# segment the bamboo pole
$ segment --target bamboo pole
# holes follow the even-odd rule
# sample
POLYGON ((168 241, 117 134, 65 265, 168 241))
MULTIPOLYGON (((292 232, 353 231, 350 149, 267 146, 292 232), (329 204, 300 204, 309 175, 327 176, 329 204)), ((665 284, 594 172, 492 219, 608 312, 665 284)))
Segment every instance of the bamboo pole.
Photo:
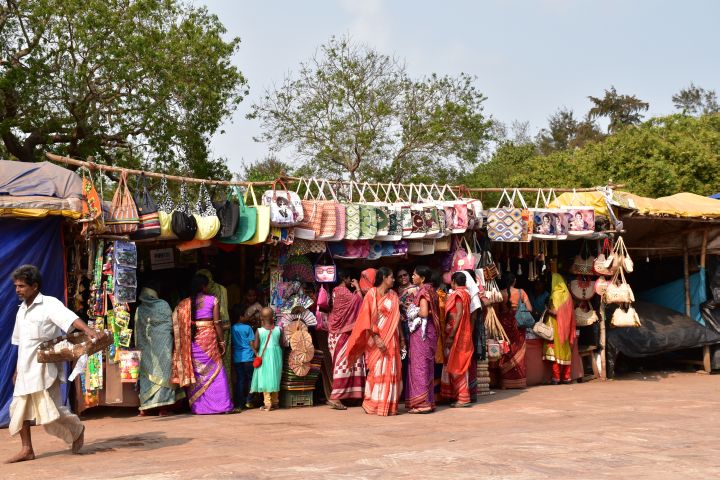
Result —
POLYGON ((683 261, 684 271, 684 278, 685 300, 685 312, 688 317, 691 315, 691 301, 689 275, 689 249, 688 242, 689 240, 687 236, 685 236, 683 249, 684 249, 683 261))
MULTIPOLYGON (((124 168, 95 163, 95 162, 78 160, 47 152, 46 157, 51 161, 95 170, 120 173, 124 171, 132 175, 144 174, 150 178, 162 178, 179 182, 226 186, 271 186, 276 182, 270 181, 249 182, 203 179, 158 173, 141 170, 124 168)), ((456 185, 448 187, 453 195, 457 195, 457 192, 486 193, 500 193, 508 188, 469 188, 462 185, 456 185)), ((596 192, 599 187, 591 188, 554 188, 554 192, 596 192)), ((388 187, 392 186, 409 187, 409 184, 400 184, 369 182, 356 182, 362 185, 366 183, 371 187, 388 187)), ((523 187, 516 189, 521 192, 536 192, 549 189, 546 187, 540 187, 534 188, 523 187)), ((282 175, 282 180, 289 182, 298 182, 302 178, 282 175)), ((351 185, 349 181, 338 180, 328 182, 335 185, 351 185)), ((607 185, 611 188, 621 188, 625 185, 607 185)))
MULTIPOLYGON (((700 267, 705 270, 706 264, 706 258, 708 239, 709 233, 707 229, 703 233, 702 246, 701 250, 700 263, 700 267)), ((710 373, 712 369, 711 358, 710 346, 706 344, 703 348, 703 367, 705 372, 710 373)), ((705 288, 705 285, 702 285, 702 288, 705 288)))

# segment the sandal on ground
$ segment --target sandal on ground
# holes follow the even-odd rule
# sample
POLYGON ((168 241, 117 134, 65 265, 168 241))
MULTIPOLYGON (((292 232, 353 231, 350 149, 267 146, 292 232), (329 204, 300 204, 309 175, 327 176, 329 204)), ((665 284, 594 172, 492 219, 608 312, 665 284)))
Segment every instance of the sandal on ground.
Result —
POLYGON ((347 410, 347 407, 344 405, 343 404, 330 401, 328 401, 327 404, 330 408, 337 410, 347 410))
POLYGON ((420 409, 415 408, 408 410, 408 412, 406 413, 413 414, 428 414, 433 412, 433 410, 431 409, 420 409))
POLYGON ((459 403, 458 402, 450 404, 450 407, 455 408, 467 408, 472 406, 473 405, 469 402, 463 403, 459 403))

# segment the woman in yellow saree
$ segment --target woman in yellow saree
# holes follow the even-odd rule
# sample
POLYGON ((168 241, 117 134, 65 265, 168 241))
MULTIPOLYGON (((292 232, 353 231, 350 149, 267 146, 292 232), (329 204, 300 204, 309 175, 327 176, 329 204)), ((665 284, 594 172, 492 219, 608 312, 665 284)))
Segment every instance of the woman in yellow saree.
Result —
POLYGON ((573 345, 576 340, 576 321, 574 315, 573 302, 569 291, 564 279, 560 274, 554 273, 552 277, 550 304, 548 312, 550 322, 553 328, 553 338, 551 342, 546 341, 543 348, 543 359, 552 362, 552 384, 571 383, 571 370, 573 345))

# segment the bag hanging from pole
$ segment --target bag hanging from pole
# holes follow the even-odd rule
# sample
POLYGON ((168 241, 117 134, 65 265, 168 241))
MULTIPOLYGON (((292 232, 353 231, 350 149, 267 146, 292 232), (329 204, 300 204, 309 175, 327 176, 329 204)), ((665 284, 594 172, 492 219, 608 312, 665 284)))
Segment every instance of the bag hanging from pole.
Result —
POLYGON ((198 198, 194 208, 193 214, 197 223, 197 230, 194 238, 197 240, 210 240, 214 238, 220 229, 220 221, 213 206, 204 182, 199 185, 198 198))
POLYGON ((322 225, 322 205, 313 196, 311 190, 311 181, 304 178, 300 178, 295 194, 299 196, 300 188, 305 186, 305 193, 301 203, 304 218, 295 225, 295 234, 296 238, 308 240, 314 240, 320 233, 322 225))
POLYGON ((180 188, 180 203, 173 212, 171 223, 174 234, 182 241, 188 241, 194 238, 198 230, 197 222, 194 216, 190 214, 190 210, 187 191, 187 186, 184 180, 180 188))
POLYGON ((134 233, 137 229, 139 223, 138 212, 127 184, 127 171, 122 171, 118 184, 111 203, 109 215, 105 222, 105 224, 109 232, 118 235, 126 235, 134 233))
POLYGON ((160 193, 158 197, 160 199, 159 208, 159 218, 161 230, 161 238, 166 239, 176 239, 177 237, 172 228, 172 216, 175 209, 175 206, 168 190, 166 177, 162 176, 161 182, 160 193))
POLYGON ((314 268, 315 281, 319 283, 334 283, 337 279, 337 268, 332 255, 329 249, 326 249, 326 252, 322 253, 317 259, 314 268), (329 263, 324 259, 329 255, 329 263))
POLYGON ((560 207, 566 212, 568 224, 568 235, 571 237, 586 237, 592 235, 595 230, 595 214, 593 206, 583 206, 578 198, 576 190, 573 188, 573 194, 569 206, 560 207))
MULTIPOLYGON (((401 219, 401 214, 399 206, 390 200, 390 195, 394 188, 394 185, 390 184, 384 186, 378 183, 378 189, 382 189, 382 193, 384 193, 384 203, 387 207, 388 211, 388 230, 386 235, 377 235, 375 239, 386 241, 398 241, 402 240, 403 234, 401 219)), ((400 200, 395 190, 396 201, 400 200)))
POLYGON ((304 217, 304 213, 300 199, 297 193, 288 190, 281 178, 274 181, 271 189, 263 193, 261 200, 263 205, 270 207, 270 225, 276 227, 292 227, 303 221, 304 217), (278 183, 282 187, 281 191, 277 189, 278 183))
POLYGON ((252 183, 250 184, 246 190, 243 197, 243 203, 245 204, 248 217, 248 223, 250 224, 253 213, 253 210, 256 216, 255 225, 255 231, 252 237, 242 244, 253 245, 264 243, 268 239, 270 228, 270 208, 264 205, 260 205, 257 201, 252 183), (252 206, 247 206, 248 203, 248 194, 252 199, 252 206))
POLYGON ((360 220, 360 227, 359 240, 367 240, 374 239, 377 233, 377 214, 376 207, 368 204, 364 196, 365 186, 361 189, 357 183, 351 181, 351 186, 354 185, 359 197, 359 201, 357 204, 359 208, 360 220))
MULTIPOLYGON (((247 207, 243 197, 238 186, 233 186, 234 196, 238 199, 236 228, 233 234, 228 237, 219 239, 220 243, 233 244, 240 244, 248 241, 254 237, 257 226, 257 213, 255 207, 247 207)), ((234 206, 234 202, 229 202, 234 206)))
MULTIPOLYGON (((222 191, 223 198, 221 201, 212 203, 215 208, 217 217, 220 219, 220 229, 217 235, 220 240, 227 239, 233 237, 237 230, 239 221, 240 209, 239 203, 232 202, 232 195, 228 199, 227 190, 222 191)), ((234 187, 236 196, 239 200, 239 194, 236 186, 234 187)))

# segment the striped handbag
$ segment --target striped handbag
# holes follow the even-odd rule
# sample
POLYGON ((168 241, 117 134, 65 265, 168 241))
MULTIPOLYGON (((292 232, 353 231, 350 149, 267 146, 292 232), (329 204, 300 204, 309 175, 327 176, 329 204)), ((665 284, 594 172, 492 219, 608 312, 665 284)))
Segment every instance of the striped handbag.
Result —
POLYGON ((149 193, 147 187, 147 178, 143 172, 136 181, 136 191, 133 197, 137 208, 139 221, 137 230, 130 235, 130 238, 134 240, 154 238, 160 236, 161 232, 161 227, 157 205, 149 193))
POLYGON ((321 222, 320 231, 316 234, 316 239, 326 241, 330 241, 336 238, 338 220, 337 216, 336 203, 338 202, 326 198, 324 191, 327 184, 327 181, 323 179, 320 183, 317 179, 313 179, 319 190, 317 201, 319 204, 321 211, 321 222))
POLYGON ((108 217, 105 222, 107 228, 110 233, 121 235, 131 234, 137 230, 139 221, 137 208, 127 185, 127 171, 122 171, 117 187, 112 200, 108 217))

